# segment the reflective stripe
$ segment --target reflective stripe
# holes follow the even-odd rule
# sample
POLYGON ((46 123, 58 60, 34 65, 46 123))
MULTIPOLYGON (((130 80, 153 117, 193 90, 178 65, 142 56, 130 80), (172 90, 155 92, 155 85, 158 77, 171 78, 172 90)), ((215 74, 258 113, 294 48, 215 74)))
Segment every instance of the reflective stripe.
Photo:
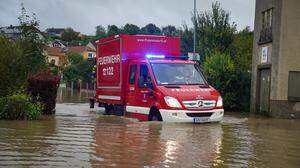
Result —
POLYGON ((99 99, 103 99, 116 100, 121 100, 120 96, 116 96, 104 95, 99 95, 98 97, 99 99))
POLYGON ((118 89, 122 87, 118 86, 99 86, 96 88, 101 89, 118 89))
POLYGON ((129 112, 137 113, 142 114, 147 114, 148 115, 150 110, 151 109, 147 107, 135 106, 126 106, 126 111, 129 112))

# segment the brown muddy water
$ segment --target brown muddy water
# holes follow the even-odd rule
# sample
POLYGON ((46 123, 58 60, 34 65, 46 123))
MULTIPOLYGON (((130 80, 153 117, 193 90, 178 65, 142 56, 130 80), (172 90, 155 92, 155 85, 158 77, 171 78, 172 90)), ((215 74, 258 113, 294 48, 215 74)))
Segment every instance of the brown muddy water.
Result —
POLYGON ((0 121, 0 167, 148 167, 228 167, 300 167, 300 120, 286 120, 251 117, 234 113, 226 113, 224 120, 220 123, 210 124, 175 124, 155 122, 139 122, 135 120, 122 117, 102 115, 103 109, 90 110, 85 98, 92 95, 92 93, 81 92, 80 94, 60 89, 58 96, 58 102, 55 116, 46 116, 37 121, 0 121))

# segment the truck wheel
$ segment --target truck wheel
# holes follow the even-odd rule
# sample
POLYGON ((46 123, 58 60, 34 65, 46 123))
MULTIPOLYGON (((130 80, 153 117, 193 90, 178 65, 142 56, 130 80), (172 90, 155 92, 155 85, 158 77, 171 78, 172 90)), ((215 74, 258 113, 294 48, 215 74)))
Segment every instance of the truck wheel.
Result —
POLYGON ((113 114, 114 105, 113 107, 113 105, 109 105, 105 104, 105 113, 106 115, 110 115, 113 114))
POLYGON ((162 118, 160 113, 159 110, 155 109, 151 109, 150 112, 148 119, 150 121, 162 121, 162 118))

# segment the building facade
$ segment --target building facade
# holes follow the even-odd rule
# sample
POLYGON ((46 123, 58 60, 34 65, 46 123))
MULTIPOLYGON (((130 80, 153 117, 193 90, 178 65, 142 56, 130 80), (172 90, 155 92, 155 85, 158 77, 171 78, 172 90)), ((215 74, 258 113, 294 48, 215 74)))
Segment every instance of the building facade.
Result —
POLYGON ((45 29, 47 30, 45 31, 48 36, 53 37, 61 37, 65 29, 63 28, 47 28, 49 29, 45 29))
POLYGON ((87 46, 69 46, 67 47, 67 51, 70 52, 77 53, 82 55, 84 59, 95 59, 96 57, 96 50, 86 45, 87 46))
POLYGON ((44 52, 45 57, 46 55, 47 62, 52 63, 57 67, 60 69, 58 70, 62 70, 64 66, 65 65, 67 60, 66 56, 65 51, 63 48, 55 47, 45 47, 44 52))
MULTIPOLYGON (((21 35, 22 34, 22 30, 21 26, 17 26, 9 25, 11 26, 4 27, 0 27, 0 35, 3 35, 7 38, 14 40, 18 39, 21 35)), ((44 37, 42 32, 39 29, 35 28, 35 32, 40 40, 45 40, 45 37, 44 37)))
POLYGON ((287 118, 300 118, 300 0, 256 0, 255 22, 254 29, 254 38, 252 64, 251 112, 262 114, 274 117, 287 118))

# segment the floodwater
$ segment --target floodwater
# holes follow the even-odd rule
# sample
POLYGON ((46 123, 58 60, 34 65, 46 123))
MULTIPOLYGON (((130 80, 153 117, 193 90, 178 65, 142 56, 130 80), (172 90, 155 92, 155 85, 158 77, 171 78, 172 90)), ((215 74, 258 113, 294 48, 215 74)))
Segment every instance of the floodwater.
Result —
POLYGON ((0 167, 148 167, 243 167, 300 167, 300 121, 262 118, 230 113, 226 113, 224 120, 220 123, 210 124, 172 124, 156 122, 139 122, 135 120, 122 117, 102 115, 103 109, 90 110, 86 100, 92 93, 82 93, 66 91, 66 89, 59 89, 58 102, 56 109, 56 114, 52 116, 45 116, 39 121, 0 121, 0 167))

